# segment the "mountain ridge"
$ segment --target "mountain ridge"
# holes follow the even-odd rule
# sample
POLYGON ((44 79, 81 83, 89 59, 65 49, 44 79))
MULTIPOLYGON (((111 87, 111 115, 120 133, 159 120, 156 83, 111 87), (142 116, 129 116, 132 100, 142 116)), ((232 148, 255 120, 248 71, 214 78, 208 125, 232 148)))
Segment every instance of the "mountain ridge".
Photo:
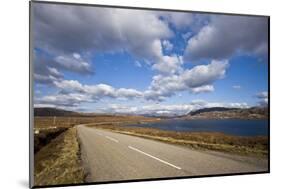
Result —
POLYGON ((191 112, 186 115, 180 117, 180 118, 187 119, 268 119, 268 107, 261 107, 241 108, 235 108, 217 107, 214 107, 210 108, 205 108, 194 111, 191 112))

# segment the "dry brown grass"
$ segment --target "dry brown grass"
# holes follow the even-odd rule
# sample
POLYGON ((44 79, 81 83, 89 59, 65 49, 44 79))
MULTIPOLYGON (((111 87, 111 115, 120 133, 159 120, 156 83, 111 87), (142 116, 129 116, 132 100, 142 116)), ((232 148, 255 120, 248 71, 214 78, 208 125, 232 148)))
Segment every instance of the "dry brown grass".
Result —
POLYGON ((84 171, 81 164, 80 155, 79 144, 77 140, 77 131, 75 127, 73 127, 64 132, 54 139, 47 145, 37 152, 35 156, 35 170, 34 174, 35 186, 64 184, 83 183, 84 181, 84 171))
POLYGON ((174 144, 187 146, 196 149, 204 149, 220 151, 234 153, 242 155, 249 155, 261 157, 266 157, 268 154, 268 137, 244 137, 228 135, 222 133, 208 132, 183 132, 167 131, 158 129, 138 127, 127 127, 115 125, 93 125, 96 127, 113 131, 125 134, 137 136, 151 139, 174 144))

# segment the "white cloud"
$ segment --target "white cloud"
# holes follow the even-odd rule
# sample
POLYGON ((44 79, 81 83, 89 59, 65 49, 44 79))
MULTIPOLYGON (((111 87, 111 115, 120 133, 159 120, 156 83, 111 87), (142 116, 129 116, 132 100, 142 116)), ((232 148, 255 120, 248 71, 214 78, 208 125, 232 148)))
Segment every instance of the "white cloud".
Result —
POLYGON ((182 70, 181 66, 183 63, 182 58, 181 56, 173 55, 171 56, 162 56, 158 63, 154 64, 152 67, 152 69, 156 70, 163 74, 173 74, 182 70))
POLYGON ((133 98, 142 97, 143 94, 141 94, 143 93, 134 89, 131 89, 121 88, 116 90, 115 91, 117 97, 126 98, 133 98))
POLYGON ((185 52, 185 58, 194 60, 211 58, 212 59, 223 59, 228 58, 233 55, 237 53, 249 53, 267 56, 268 31, 267 18, 259 17, 229 16, 217 15, 211 17, 210 23, 202 28, 199 32, 188 41, 187 46, 185 52))
POLYGON ((75 93, 80 93, 88 96, 92 99, 99 100, 102 98, 106 97, 115 98, 138 98, 142 97, 142 93, 141 92, 134 89, 129 89, 123 88, 115 89, 115 88, 111 86, 106 84, 88 85, 83 85, 77 81, 73 80, 64 80, 62 81, 54 82, 54 85, 61 90, 62 90, 62 93, 70 94, 75 93))
POLYGON ((161 104, 151 104, 147 105, 147 104, 140 106, 131 106, 120 104, 110 104, 104 107, 97 109, 101 112, 106 113, 113 113, 134 114, 138 114, 159 115, 183 115, 187 114, 192 111, 204 108, 217 107, 241 108, 249 108, 249 106, 245 103, 227 103, 209 102, 202 100, 195 100, 189 103, 179 104, 173 104, 167 105, 161 104))
POLYGON ((249 108, 249 105, 248 104, 244 102, 245 103, 231 103, 227 104, 227 107, 236 108, 249 108))
POLYGON ((44 104, 46 103, 42 104, 36 103, 34 104, 34 108, 48 107, 49 108, 56 108, 57 106, 53 104, 44 104))
POLYGON ((117 104, 110 104, 106 106, 98 109, 99 112, 104 113, 110 113, 127 114, 137 114, 138 110, 138 107, 130 107, 125 105, 117 104))
POLYGON ((59 66, 67 70, 73 71, 79 73, 84 73, 82 74, 88 73, 92 73, 90 63, 87 62, 83 60, 79 54, 76 53, 72 55, 62 55, 55 57, 54 61, 55 60, 59 66))
POLYGON ((47 68, 50 73, 50 75, 52 75, 56 77, 62 77, 63 76, 62 73, 61 73, 55 68, 51 67, 47 67, 47 68))
POLYGON ((78 91, 82 91, 83 89, 82 83, 81 85, 78 81, 72 80, 64 80, 62 81, 56 81, 55 80, 54 85, 57 87, 61 89, 68 90, 78 91))
POLYGON ((80 54, 76 53, 73 53, 73 57, 79 60, 81 58, 80 54))
POLYGON ((155 100, 159 98, 160 101, 167 97, 171 96, 175 94, 175 92, 184 91, 189 91, 193 93, 210 92, 214 90, 213 84, 216 80, 221 79, 225 76, 225 72, 229 65, 227 60, 219 61, 213 60, 210 64, 204 65, 200 65, 196 66, 191 69, 188 69, 178 74, 168 75, 166 76, 162 75, 158 75, 154 76, 149 88, 144 95, 146 99, 151 100, 155 100))
POLYGON ((191 87, 191 92, 196 93, 210 92, 214 91, 214 89, 213 85, 203 85, 203 86, 192 88, 191 87))
POLYGON ((59 79, 52 75, 43 75, 34 73, 34 80, 39 83, 44 84, 51 84, 55 81, 58 81, 59 79))
POLYGON ((157 60, 161 54, 159 46, 161 46, 160 40, 170 38, 173 34, 166 22, 160 19, 158 15, 153 11, 103 8, 99 7, 89 7, 65 5, 63 6, 51 4, 48 5, 34 4, 34 25, 35 46, 48 51, 54 54, 72 54, 78 52, 111 52, 115 51, 120 52, 126 51, 140 58, 144 58, 148 59, 157 60))
POLYGON ((83 94, 77 93, 72 93, 70 94, 60 94, 50 95, 44 96, 40 98, 35 98, 35 104, 39 104, 42 106, 46 105, 47 106, 52 105, 57 106, 70 107, 74 107, 79 105, 84 102, 92 102, 93 100, 89 98, 89 96, 83 94))
POLYGON ((214 60, 209 64, 207 65, 202 65, 196 66, 193 68, 189 70, 186 70, 182 75, 182 79, 186 85, 187 85, 190 87, 198 87, 200 86, 209 84, 215 81, 215 80, 223 78, 225 75, 226 69, 228 68, 229 64, 227 60, 218 61, 214 60))

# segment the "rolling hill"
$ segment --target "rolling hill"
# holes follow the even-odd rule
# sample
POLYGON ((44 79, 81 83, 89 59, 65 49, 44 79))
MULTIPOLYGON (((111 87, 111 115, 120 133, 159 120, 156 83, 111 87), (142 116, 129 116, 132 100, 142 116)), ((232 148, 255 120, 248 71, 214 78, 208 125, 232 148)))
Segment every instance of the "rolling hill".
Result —
POLYGON ((188 114, 184 116, 181 116, 181 118, 186 119, 268 119, 268 107, 255 107, 243 109, 237 108, 231 108, 217 107, 213 107, 211 108, 206 108, 193 111, 188 114))
POLYGON ((81 114, 76 112, 70 111, 54 108, 34 108, 34 116, 81 116, 81 114))

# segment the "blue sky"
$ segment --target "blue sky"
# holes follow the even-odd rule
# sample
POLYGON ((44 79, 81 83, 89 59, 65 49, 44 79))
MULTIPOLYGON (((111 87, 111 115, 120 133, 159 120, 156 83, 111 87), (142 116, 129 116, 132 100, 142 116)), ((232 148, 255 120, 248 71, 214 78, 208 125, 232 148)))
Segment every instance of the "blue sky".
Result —
POLYGON ((263 17, 235 16, 157 11, 119 9, 33 3, 33 11, 34 21, 33 25, 34 67, 34 107, 54 107, 78 111, 107 113, 146 114, 168 115, 173 114, 181 115, 200 108, 221 106, 245 108, 255 106, 267 105, 268 75, 268 38, 267 18, 263 17))

